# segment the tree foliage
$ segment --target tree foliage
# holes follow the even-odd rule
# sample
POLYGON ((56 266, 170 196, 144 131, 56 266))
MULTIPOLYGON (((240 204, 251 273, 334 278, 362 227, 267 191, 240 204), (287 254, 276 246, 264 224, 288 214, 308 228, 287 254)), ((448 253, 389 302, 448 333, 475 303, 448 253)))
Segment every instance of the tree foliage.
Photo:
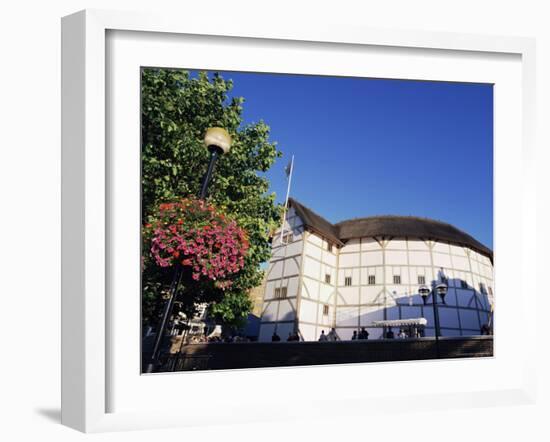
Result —
MULTIPOLYGON (((249 247, 243 267, 237 274, 231 275, 232 285, 224 291, 202 281, 184 281, 185 292, 178 296, 187 313, 192 313, 195 302, 209 302, 212 306, 211 311, 223 322, 234 325, 242 321, 250 309, 248 291, 261 283, 263 274, 259 265, 270 258, 269 232, 280 222, 280 208, 275 203, 275 195, 268 193, 269 183, 261 173, 267 171, 281 154, 270 139, 270 127, 262 121, 246 125, 242 122, 243 98, 237 97, 229 98, 232 82, 215 73, 211 78, 203 72, 192 78, 186 70, 148 69, 142 70, 142 218, 144 225, 161 203, 197 195, 209 161, 209 154, 202 141, 207 128, 217 126, 225 128, 233 138, 230 152, 219 159, 209 189, 208 201, 230 216, 247 232, 249 247)), ((161 304, 159 300, 168 289, 171 272, 145 261, 142 274, 143 303, 142 314, 145 323, 155 322, 161 304)))

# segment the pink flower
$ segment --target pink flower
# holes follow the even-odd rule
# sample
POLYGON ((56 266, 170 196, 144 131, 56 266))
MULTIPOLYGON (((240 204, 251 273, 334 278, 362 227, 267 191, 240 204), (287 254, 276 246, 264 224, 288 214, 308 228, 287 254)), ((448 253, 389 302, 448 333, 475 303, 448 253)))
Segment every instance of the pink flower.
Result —
POLYGON ((178 262, 193 269, 192 277, 197 281, 202 275, 216 282, 216 286, 225 289, 232 284, 228 281, 224 281, 220 279, 243 268, 249 245, 246 233, 234 220, 229 219, 213 206, 193 198, 187 198, 177 202, 163 203, 159 206, 159 210, 149 223, 144 226, 144 233, 150 240, 150 253, 159 267, 169 267, 178 262))

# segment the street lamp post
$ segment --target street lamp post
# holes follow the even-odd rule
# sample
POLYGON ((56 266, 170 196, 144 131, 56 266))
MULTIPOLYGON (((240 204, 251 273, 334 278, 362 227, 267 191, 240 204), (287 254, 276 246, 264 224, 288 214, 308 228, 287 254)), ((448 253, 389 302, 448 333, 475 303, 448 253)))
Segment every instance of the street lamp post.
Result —
POLYGON ((441 296, 442 303, 445 304, 445 298, 447 291, 447 285, 443 283, 440 283, 431 290, 425 285, 423 285, 419 288, 419 292, 423 300, 424 305, 427 305, 427 299, 431 292, 432 295, 432 303, 433 309, 435 330, 436 346, 436 352, 437 358, 440 358, 440 349, 439 345, 440 329, 439 317, 438 313, 437 302, 437 295, 441 296))
POLYGON ((211 179, 216 162, 221 155, 229 152, 231 145, 231 137, 225 129, 217 127, 213 127, 208 129, 205 135, 204 142, 205 146, 207 147, 211 154, 207 172, 203 180, 199 197, 201 199, 206 198, 207 193, 207 189, 211 179))
MULTIPOLYGON (((225 129, 217 127, 207 129, 204 139, 204 144, 210 152, 210 158, 207 170, 202 183, 199 198, 204 199, 206 198, 208 186, 211 180, 215 165, 218 159, 221 155, 229 152, 231 145, 231 138, 229 134, 225 129)), ((163 312, 156 335, 150 360, 146 368, 146 373, 152 373, 157 365, 160 352, 160 348, 162 340, 167 323, 172 311, 178 288, 182 275, 182 265, 176 264, 174 273, 170 287, 168 298, 164 306, 163 312)))

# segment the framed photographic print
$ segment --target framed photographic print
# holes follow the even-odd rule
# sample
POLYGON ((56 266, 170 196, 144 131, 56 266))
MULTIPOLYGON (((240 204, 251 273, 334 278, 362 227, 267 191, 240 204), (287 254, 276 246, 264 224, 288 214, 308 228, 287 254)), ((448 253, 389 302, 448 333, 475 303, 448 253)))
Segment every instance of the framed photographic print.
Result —
POLYGON ((145 428, 288 418, 311 415, 334 402, 339 414, 355 414, 359 401, 362 411, 406 408, 405 398, 420 410, 443 406, 464 407, 471 403, 530 402, 533 392, 533 349, 520 338, 531 331, 519 326, 536 290, 527 274, 535 246, 525 233, 532 227, 534 179, 524 172, 533 157, 534 44, 530 39, 307 26, 302 28, 210 23, 197 17, 181 22, 165 17, 86 10, 63 19, 63 423, 83 431, 145 428), (258 386, 257 406, 244 416, 228 416, 223 409, 243 405, 242 383, 258 386), (193 404, 182 405, 181 391, 193 404))

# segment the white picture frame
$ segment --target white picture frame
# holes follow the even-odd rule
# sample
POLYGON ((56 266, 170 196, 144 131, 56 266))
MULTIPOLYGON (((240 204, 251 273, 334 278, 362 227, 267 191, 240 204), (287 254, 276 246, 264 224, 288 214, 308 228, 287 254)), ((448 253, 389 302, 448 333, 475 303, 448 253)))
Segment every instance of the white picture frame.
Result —
MULTIPOLYGON (((472 53, 481 58, 488 54, 509 54, 521 59, 521 121, 514 121, 521 129, 522 185, 517 189, 522 209, 520 216, 521 240, 515 249, 521 257, 522 295, 518 303, 524 307, 535 303, 536 281, 527 277, 530 268, 535 268, 536 244, 526 233, 535 230, 535 178, 528 173, 535 157, 534 127, 535 85, 535 40, 526 38, 352 28, 324 23, 303 25, 248 22, 213 22, 209 18, 157 16, 151 14, 88 10, 65 17, 62 22, 62 338, 62 423, 85 432, 208 424, 209 420, 199 410, 192 413, 182 411, 168 412, 162 409, 123 411, 110 410, 108 395, 113 387, 109 373, 112 355, 108 337, 113 318, 106 292, 107 282, 107 243, 112 240, 108 227, 108 166, 106 121, 109 117, 107 109, 108 80, 106 73, 108 51, 107 36, 109 32, 146 32, 167 35, 215 36, 219 37, 303 43, 336 44, 339 48, 370 46, 381 50, 394 48, 465 52, 472 53)), ((434 409, 434 397, 438 407, 469 407, 475 399, 478 406, 506 403, 532 403, 535 396, 535 352, 533 340, 522 348, 521 373, 509 384, 489 389, 438 394, 435 390, 414 398, 416 409, 434 409)), ((353 397, 334 391, 323 399, 311 398, 311 410, 301 415, 313 414, 334 400, 340 404, 337 414, 352 414, 359 396, 353 397)), ((218 421, 239 422, 289 418, 296 417, 291 407, 281 410, 257 407, 242 418, 217 416, 218 421)), ((377 396, 376 410, 391 410, 398 391, 393 391, 391 396, 377 396)), ((230 380, 243 371, 218 373, 218 379, 230 380)), ((294 376, 299 369, 278 369, 279 377, 294 376)), ((362 404, 361 413, 368 412, 374 405, 362 404)), ((253 377, 266 377, 266 371, 255 371, 253 377)), ((148 382, 167 382, 168 375, 161 381, 158 375, 148 382)), ((334 372, 343 368, 332 366, 323 370, 334 372)), ((498 285, 498 256, 495 262, 498 285)), ((192 373, 203 377, 209 373, 192 373)))

